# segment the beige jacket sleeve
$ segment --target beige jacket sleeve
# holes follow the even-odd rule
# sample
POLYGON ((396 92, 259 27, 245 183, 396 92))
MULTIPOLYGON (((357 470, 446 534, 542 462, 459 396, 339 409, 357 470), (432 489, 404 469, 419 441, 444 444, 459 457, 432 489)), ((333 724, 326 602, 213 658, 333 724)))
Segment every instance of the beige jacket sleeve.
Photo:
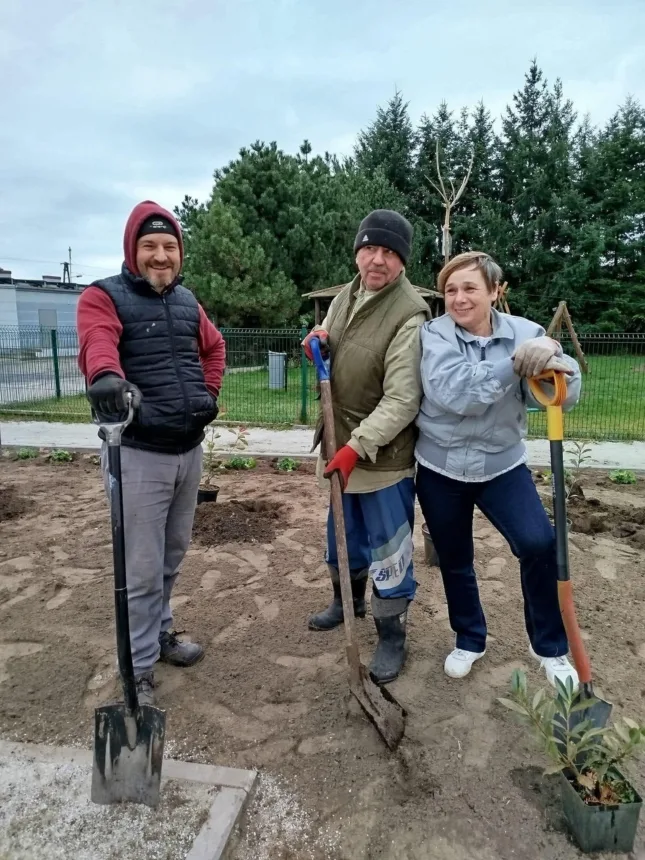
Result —
POLYGON ((400 330, 390 343, 385 358, 385 374, 383 386, 383 396, 375 409, 353 432, 348 444, 363 458, 369 458, 373 463, 376 459, 378 449, 392 441, 396 435, 415 419, 419 410, 423 391, 420 371, 421 357, 420 328, 426 320, 424 313, 419 313, 410 319, 400 330))

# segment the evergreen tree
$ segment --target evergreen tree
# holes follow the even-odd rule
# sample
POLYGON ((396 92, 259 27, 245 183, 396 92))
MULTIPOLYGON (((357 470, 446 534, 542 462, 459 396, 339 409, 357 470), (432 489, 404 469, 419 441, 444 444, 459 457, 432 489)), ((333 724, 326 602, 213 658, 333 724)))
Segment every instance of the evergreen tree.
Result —
POLYGON ((408 103, 404 103, 402 95, 398 90, 395 95, 389 102, 386 108, 378 107, 376 120, 364 131, 359 132, 355 155, 356 167, 368 176, 373 176, 376 170, 380 169, 389 183, 398 191, 406 195, 411 192, 413 185, 413 169, 416 140, 408 109, 408 103))
POLYGON ((208 208, 192 231, 190 238, 190 252, 184 268, 186 281, 206 310, 220 325, 265 327, 282 326, 297 314, 300 302, 295 285, 280 271, 273 268, 261 245, 254 236, 245 234, 232 209, 223 203, 219 196, 214 196, 208 208))

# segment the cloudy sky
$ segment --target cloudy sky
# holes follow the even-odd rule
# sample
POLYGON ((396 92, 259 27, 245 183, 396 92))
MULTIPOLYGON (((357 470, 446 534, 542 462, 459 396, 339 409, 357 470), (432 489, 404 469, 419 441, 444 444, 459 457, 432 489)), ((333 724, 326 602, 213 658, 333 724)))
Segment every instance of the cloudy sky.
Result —
POLYGON ((120 266, 122 227, 133 204, 148 197, 170 208, 187 193, 202 199, 210 192, 212 171, 234 157, 241 147, 261 138, 292 152, 307 137, 316 151, 350 152, 356 133, 373 119, 377 104, 385 104, 398 87, 409 102, 413 119, 434 111, 443 98, 454 108, 483 99, 495 116, 501 113, 535 55, 549 81, 560 77, 579 111, 601 124, 630 93, 645 102, 645 1, 635 0, 457 0, 185 0, 0 0, 0 106, 0 265, 25 278, 60 273, 60 264, 72 246, 75 271, 83 282, 114 272, 120 266))

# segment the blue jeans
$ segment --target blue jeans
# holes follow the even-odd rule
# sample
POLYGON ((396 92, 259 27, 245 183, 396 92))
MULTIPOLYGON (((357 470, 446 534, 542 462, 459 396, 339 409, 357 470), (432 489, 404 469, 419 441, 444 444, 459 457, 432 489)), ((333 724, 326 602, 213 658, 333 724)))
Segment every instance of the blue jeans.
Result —
MULTIPOLYGON (((414 578, 413 568, 414 478, 406 478, 387 488, 373 492, 343 494, 343 506, 350 568, 352 572, 367 569, 379 598, 414 598, 417 584, 414 578)), ((327 524, 327 563, 335 567, 338 563, 332 512, 330 506, 327 524)))
POLYGON ((481 605, 474 567, 473 523, 474 507, 478 507, 508 542, 513 554, 519 558, 526 630, 534 650, 541 657, 561 656, 568 652, 568 644, 558 604, 555 533, 539 497, 528 468, 521 465, 498 477, 483 483, 466 483, 449 478, 419 465, 416 482, 418 499, 438 556, 447 602, 451 627, 456 634, 456 647, 480 653, 485 649, 487 632, 485 616, 481 605))

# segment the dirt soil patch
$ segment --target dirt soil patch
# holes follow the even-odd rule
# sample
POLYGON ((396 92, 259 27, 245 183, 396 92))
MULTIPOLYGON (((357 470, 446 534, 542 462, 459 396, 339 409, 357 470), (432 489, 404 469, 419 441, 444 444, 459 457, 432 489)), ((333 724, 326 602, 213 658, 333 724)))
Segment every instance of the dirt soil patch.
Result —
MULTIPOLYGON (((329 603, 330 587, 324 559, 327 499, 310 473, 268 473, 264 465, 260 471, 225 472, 213 511, 237 501, 283 503, 273 536, 249 542, 241 530, 224 543, 212 535, 195 540, 180 571, 172 599, 176 627, 207 647, 204 661, 188 670, 156 666, 159 702, 167 713, 167 755, 192 761, 261 769, 259 785, 230 853, 230 860, 517 860, 576 860, 583 856, 570 841, 558 804, 558 780, 541 776, 544 763, 538 745, 496 700, 507 692, 513 667, 526 667, 532 683, 546 682, 527 650, 518 565, 502 538, 478 513, 474 536, 479 584, 490 632, 487 655, 462 682, 446 678, 442 662, 453 646, 439 570, 425 566, 420 514, 415 527, 415 563, 419 588, 409 616, 409 655, 403 674, 390 688, 409 713, 406 734, 397 753, 390 753, 347 692, 343 630, 321 633, 307 630, 307 617, 329 603)), ((120 694, 116 678, 110 533, 108 513, 98 467, 87 460, 76 465, 6 462, 2 461, 3 480, 35 504, 31 511, 0 524, 0 735, 10 740, 92 746, 93 707, 120 694)), ((645 719, 645 552, 609 531, 588 535, 573 531, 570 540, 571 566, 581 625, 591 654, 597 687, 619 714, 645 719)), ((585 484, 608 508, 643 509, 645 482, 616 488, 595 471, 585 484)), ((362 658, 369 661, 377 640, 370 615, 357 623, 362 658)), ((640 791, 645 787, 645 764, 637 761, 627 769, 640 791)), ((635 856, 645 853, 642 823, 635 856)))
POLYGON ((32 505, 31 500, 20 495, 14 486, 0 484, 0 522, 11 519, 15 519, 23 515, 32 505))
POLYGON ((285 523, 284 504, 261 500, 253 500, 243 501, 235 499, 224 503, 211 502, 202 504, 197 507, 193 529, 193 537, 201 546, 214 546, 236 541, 244 543, 265 543, 273 540, 279 527, 285 523))
MULTIPOLYGON (((589 535, 607 534, 624 539, 631 545, 645 550, 645 482, 642 478, 634 485, 619 486, 614 484, 605 476, 600 476, 595 472, 583 475, 581 486, 582 494, 577 494, 577 487, 574 488, 568 501, 568 516, 573 532, 589 535)), ((540 485, 540 478, 536 479, 547 510, 552 514, 551 489, 540 485)))

